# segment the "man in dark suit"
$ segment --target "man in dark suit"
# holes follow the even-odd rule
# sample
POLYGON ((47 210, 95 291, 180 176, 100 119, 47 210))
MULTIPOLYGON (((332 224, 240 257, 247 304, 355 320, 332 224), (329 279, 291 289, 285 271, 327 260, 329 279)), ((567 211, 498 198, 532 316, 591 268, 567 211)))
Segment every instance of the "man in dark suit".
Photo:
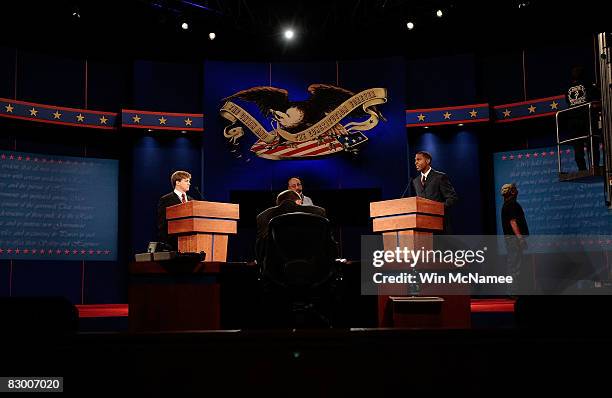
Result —
POLYGON ((325 209, 317 206, 312 206, 302 205, 301 196, 296 192, 291 190, 287 190, 282 192, 278 195, 276 200, 277 206, 266 209, 257 216, 257 227, 256 250, 257 259, 261 259, 263 255, 265 247, 265 242, 268 236, 268 225, 271 219, 279 215, 296 212, 301 212, 313 214, 326 217, 325 209))
POLYGON ((415 166, 419 174, 412 181, 416 196, 444 203, 445 212, 444 223, 444 232, 447 234, 451 233, 450 222, 448 211, 458 200, 458 196, 446 174, 435 170, 431 168, 432 157, 430 153, 425 151, 418 151, 415 156, 415 166))
POLYGON ((187 193, 189 191, 190 185, 191 174, 185 171, 175 171, 171 177, 171 184, 174 189, 173 192, 166 194, 159 199, 157 213, 158 237, 158 241, 166 243, 174 250, 178 250, 178 239, 176 236, 170 237, 168 235, 168 227, 166 217, 166 208, 193 200, 187 193))

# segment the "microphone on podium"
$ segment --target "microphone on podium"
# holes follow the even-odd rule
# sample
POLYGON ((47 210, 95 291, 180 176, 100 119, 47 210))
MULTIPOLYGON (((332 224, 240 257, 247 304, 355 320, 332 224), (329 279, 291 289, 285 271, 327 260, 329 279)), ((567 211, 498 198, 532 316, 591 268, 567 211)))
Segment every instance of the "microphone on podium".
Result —
POLYGON ((204 200, 203 197, 203 196, 200 191, 199 192, 198 186, 193 186, 193 188, 199 199, 197 200, 204 200))
POLYGON ((403 199, 406 194, 411 184, 412 180, 413 179, 409 176, 407 185, 406 186, 401 196, 400 195, 400 200, 402 197, 403 199))

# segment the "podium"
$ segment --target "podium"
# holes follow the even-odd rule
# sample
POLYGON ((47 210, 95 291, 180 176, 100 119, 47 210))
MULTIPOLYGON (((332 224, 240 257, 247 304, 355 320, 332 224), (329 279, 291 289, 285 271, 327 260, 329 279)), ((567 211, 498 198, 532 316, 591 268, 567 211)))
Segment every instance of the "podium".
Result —
MULTIPOLYGON (((445 328, 469 328, 471 315, 469 290, 464 287, 456 286, 456 295, 448 295, 432 297, 424 297, 427 293, 427 286, 416 296, 411 297, 407 296, 409 292, 408 286, 403 285, 401 294, 397 294, 397 287, 393 286, 393 291, 385 291, 385 286, 379 287, 378 314, 378 321, 379 327, 414 327, 445 328)), ((370 203, 370 216, 373 220, 373 232, 382 233, 383 237, 383 245, 385 250, 393 250, 397 247, 405 247, 409 249, 433 249, 433 234, 443 230, 444 222, 444 204, 420 197, 411 197, 370 203)))
POLYGON ((237 233, 237 221, 239 217, 239 204, 202 201, 188 201, 188 202, 166 208, 166 216, 168 223, 168 234, 178 235, 178 252, 199 252, 204 251, 206 255, 205 261, 225 262, 227 258, 228 235, 237 233))

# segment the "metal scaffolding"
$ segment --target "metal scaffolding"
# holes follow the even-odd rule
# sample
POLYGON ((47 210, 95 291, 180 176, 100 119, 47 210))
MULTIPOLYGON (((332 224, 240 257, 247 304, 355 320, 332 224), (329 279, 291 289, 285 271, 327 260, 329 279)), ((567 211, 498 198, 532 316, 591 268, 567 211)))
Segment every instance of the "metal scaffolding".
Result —
POLYGON ((611 66, 612 56, 611 52, 612 38, 612 34, 603 32, 598 34, 599 73, 600 77, 602 134, 604 146, 605 187, 605 197, 606 205, 609 209, 612 208, 612 117, 612 73, 611 66))

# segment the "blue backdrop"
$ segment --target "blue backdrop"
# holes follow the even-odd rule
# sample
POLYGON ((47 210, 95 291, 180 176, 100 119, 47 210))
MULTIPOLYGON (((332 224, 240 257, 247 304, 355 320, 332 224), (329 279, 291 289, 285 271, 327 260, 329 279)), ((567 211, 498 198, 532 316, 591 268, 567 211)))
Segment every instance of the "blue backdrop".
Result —
MULTIPOLYGON (((494 153, 497 227, 497 234, 503 234, 500 217, 503 198, 499 193, 503 184, 515 182, 519 191, 518 201, 523 207, 531 235, 565 235, 570 234, 593 235, 597 234, 606 235, 612 231, 612 216, 608 211, 604 203, 604 188, 602 179, 586 183, 582 182, 560 182, 558 177, 557 146, 515 151, 494 153)), ((572 148, 562 148, 562 170, 577 171, 572 148)))
MULTIPOLYGON (((384 199, 399 196, 407 179, 407 142, 404 125, 405 121, 405 77, 404 60, 394 58, 364 62, 339 62, 338 67, 338 82, 340 86, 355 92, 374 87, 387 87, 389 102, 379 107, 388 121, 382 122, 373 130, 365 132, 369 138, 357 159, 343 153, 326 158, 309 160, 274 161, 258 158, 251 153, 237 159, 227 148, 227 144, 222 132, 226 122, 218 116, 221 99, 241 90, 256 86, 265 86, 270 85, 288 90, 290 99, 301 100, 308 96, 307 87, 314 83, 325 83, 336 84, 336 63, 283 63, 263 64, 216 62, 205 62, 204 101, 204 113, 206 117, 206 128, 203 146, 204 166, 203 173, 205 184, 202 191, 209 200, 228 201, 232 190, 263 190, 278 191, 286 188, 286 178, 295 175, 302 176, 308 182, 305 193, 310 189, 365 188, 381 188, 384 199)), ((246 152, 255 141, 256 137, 247 131, 243 139, 246 152)))
POLYGON ((118 160, 50 156, 31 153, 7 151, 2 153, 0 160, 0 197, 2 201, 0 208, 0 258, 21 259, 78 260, 114 261, 117 257, 118 207, 118 160))
MULTIPOLYGON (((113 133, 20 123, 6 119, 0 120, 3 130, 0 140, 0 149, 65 156, 119 159, 118 225, 119 257, 115 262, 75 261, 0 260, 0 295, 64 295, 74 302, 99 303, 127 302, 125 286, 127 263, 156 236, 155 216, 158 197, 170 191, 169 175, 176 169, 187 169, 193 174, 193 184, 201 187, 206 199, 226 201, 242 197, 235 192, 265 192, 271 203, 273 194, 284 188, 288 176, 298 174, 305 178, 305 192, 321 203, 324 193, 347 195, 347 203, 354 202, 351 189, 368 188, 369 195, 357 195, 366 214, 369 199, 399 198, 414 172, 414 151, 425 148, 434 154, 434 167, 448 173, 461 199, 452 213, 456 233, 494 233, 499 209, 495 209, 499 187, 493 176, 493 152, 551 145, 555 123, 551 118, 508 124, 407 130, 404 126, 404 109, 409 108, 448 106, 484 102, 499 104, 561 93, 571 66, 581 62, 589 73, 594 69, 591 37, 554 48, 533 47, 523 52, 510 50, 419 59, 407 57, 336 62, 246 63, 213 61, 169 62, 118 59, 114 60, 88 59, 41 54, 0 47, 0 97, 51 104, 114 111, 124 108, 180 112, 205 113, 204 133, 151 132, 125 129, 113 133), (390 101, 380 108, 389 121, 366 133, 369 138, 358 158, 342 154, 320 160, 270 161, 254 157, 237 159, 229 152, 222 134, 225 123, 218 115, 220 99, 239 90, 259 85, 270 85, 288 89, 292 100, 305 99, 307 86, 313 83, 332 83, 356 91, 370 87, 387 87, 390 101)), ((255 238, 245 225, 239 235, 230 238, 230 253, 246 253, 240 260, 247 260, 255 238)), ((370 232, 371 226, 345 224, 336 237, 344 243, 359 242, 359 234, 370 232)), ((254 135, 244 137, 246 150, 254 141, 254 135)))

